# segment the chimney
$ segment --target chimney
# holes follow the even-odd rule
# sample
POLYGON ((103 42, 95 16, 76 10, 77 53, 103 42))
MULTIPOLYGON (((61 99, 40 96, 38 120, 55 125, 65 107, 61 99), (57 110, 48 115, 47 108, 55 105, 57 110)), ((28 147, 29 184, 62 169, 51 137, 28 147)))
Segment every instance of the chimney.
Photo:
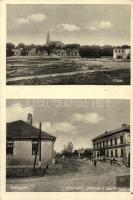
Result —
POLYGON ((127 125, 128 124, 122 124, 122 126, 124 129, 127 125))
POLYGON ((30 113, 28 113, 28 119, 27 120, 28 124, 32 125, 32 114, 30 113))

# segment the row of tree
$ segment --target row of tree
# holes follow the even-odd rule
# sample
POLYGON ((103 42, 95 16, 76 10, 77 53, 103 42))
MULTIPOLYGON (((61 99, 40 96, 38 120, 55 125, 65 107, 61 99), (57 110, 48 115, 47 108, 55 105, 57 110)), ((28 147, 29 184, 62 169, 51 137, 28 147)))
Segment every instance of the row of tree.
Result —
POLYGON ((74 147, 72 143, 73 142, 69 142, 67 146, 64 146, 64 148, 62 152, 55 155, 59 156, 57 157, 62 157, 63 156, 69 158, 76 158, 80 157, 81 158, 85 157, 91 159, 92 157, 92 153, 89 149, 85 149, 82 153, 78 153, 80 152, 76 149, 74 149, 74 147))
MULTIPOLYGON (((56 46, 56 44, 52 44, 48 46, 46 45, 37 45, 33 44, 29 45, 24 45, 26 44, 21 43, 16 46, 15 45, 11 43, 7 43, 6 46, 6 51, 7 57, 10 56, 11 56, 15 53, 11 50, 15 48, 18 49, 20 49, 21 47, 22 51, 21 54, 23 55, 27 55, 27 52, 34 48, 35 48, 37 52, 40 51, 40 52, 47 51, 48 55, 50 55, 51 51, 55 49, 73 50, 75 49, 79 50, 79 53, 81 57, 94 58, 99 58, 103 56, 113 56, 113 50, 115 47, 116 46, 106 45, 102 46, 96 45, 88 45, 80 46, 80 44, 68 44, 63 47, 59 46, 56 46)), ((129 46, 127 45, 123 45, 122 48, 129 48, 129 46)))

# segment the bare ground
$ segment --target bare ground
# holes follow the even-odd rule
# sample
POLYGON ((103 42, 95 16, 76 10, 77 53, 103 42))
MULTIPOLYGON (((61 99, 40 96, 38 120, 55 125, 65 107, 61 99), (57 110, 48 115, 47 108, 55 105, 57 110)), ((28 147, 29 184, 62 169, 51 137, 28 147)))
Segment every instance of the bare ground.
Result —
POLYGON ((108 60, 104 61, 100 59, 94 60, 85 59, 81 58, 71 59, 66 58, 56 59, 51 57, 47 58, 31 57, 21 57, 19 58, 15 57, 7 58, 7 85, 45 85, 49 84, 56 85, 60 84, 62 85, 69 84, 83 85, 81 84, 102 85, 106 84, 111 85, 130 85, 130 62, 123 61, 119 62, 112 60, 108 60))
POLYGON ((99 162, 96 168, 94 167, 92 162, 90 161, 77 161, 78 163, 78 170, 73 171, 62 175, 55 175, 53 176, 47 175, 43 177, 37 178, 31 178, 7 179, 7 191, 12 192, 10 191, 17 192, 23 192, 21 191, 30 192, 68 192, 77 191, 75 192, 92 191, 90 192, 97 191, 127 191, 130 189, 128 188, 124 189, 126 188, 121 189, 116 188, 116 176, 123 175, 131 173, 130 172, 129 168, 124 167, 112 166, 111 165, 106 163, 101 165, 99 162))

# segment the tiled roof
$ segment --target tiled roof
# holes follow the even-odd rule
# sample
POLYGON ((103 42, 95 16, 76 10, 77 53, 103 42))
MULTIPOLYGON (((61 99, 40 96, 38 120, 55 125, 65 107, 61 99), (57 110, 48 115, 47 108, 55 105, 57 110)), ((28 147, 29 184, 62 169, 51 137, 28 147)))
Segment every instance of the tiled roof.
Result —
MULTIPOLYGON (((6 134, 8 135, 6 135, 8 139, 34 139, 38 138, 39 132, 39 128, 37 128, 31 125, 24 121, 20 120, 16 121, 8 123, 7 122, 6 134)), ((56 137, 49 134, 43 131, 41 131, 41 138, 44 139, 54 140, 55 142, 56 138, 56 137)))
POLYGON ((123 127, 110 131, 105 131, 105 133, 100 135, 99 135, 93 139, 92 140, 92 141, 105 137, 118 133, 123 131, 127 131, 130 132, 130 125, 125 125, 127 124, 123 125, 121 126, 123 127))
POLYGON ((30 52, 36 52, 36 49, 34 48, 29 51, 30 52))
POLYGON ((13 49, 11 50, 15 53, 17 53, 21 52, 21 49, 13 49))

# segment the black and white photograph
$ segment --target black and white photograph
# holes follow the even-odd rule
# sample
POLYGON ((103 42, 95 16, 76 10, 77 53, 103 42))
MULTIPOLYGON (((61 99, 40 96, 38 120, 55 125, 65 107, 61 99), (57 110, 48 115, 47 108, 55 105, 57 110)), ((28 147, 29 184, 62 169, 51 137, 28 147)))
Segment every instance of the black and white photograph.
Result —
POLYGON ((9 85, 130 85, 130 46, 131 4, 7 4, 6 9, 6 84, 9 85))
POLYGON ((6 191, 9 192, 130 192, 130 100, 120 99, 8 99, 6 102, 6 191))

